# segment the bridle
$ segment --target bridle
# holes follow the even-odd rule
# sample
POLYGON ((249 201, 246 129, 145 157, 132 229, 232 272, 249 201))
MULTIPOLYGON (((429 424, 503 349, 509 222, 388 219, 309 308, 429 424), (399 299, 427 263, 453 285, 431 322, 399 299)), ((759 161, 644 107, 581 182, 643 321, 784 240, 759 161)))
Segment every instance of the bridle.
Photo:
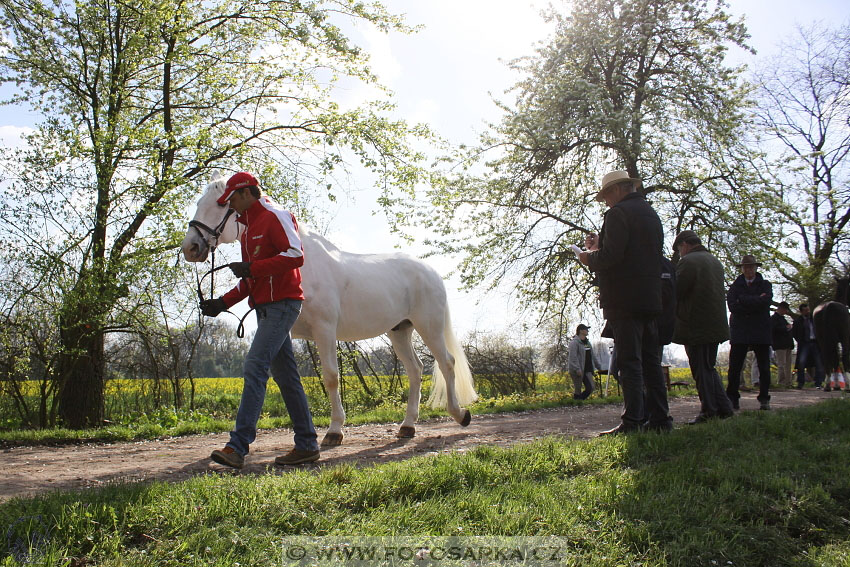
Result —
MULTIPOLYGON (((197 289, 197 293, 200 302, 204 302, 205 300, 202 290, 202 282, 205 277, 210 276, 210 298, 214 295, 214 287, 215 289, 214 276, 215 272, 228 267, 227 263, 220 266, 215 266, 215 254, 218 244, 219 239, 227 222, 234 212, 234 209, 228 207, 224 217, 216 227, 212 228, 200 221, 192 219, 189 223, 189 227, 196 230, 210 250, 211 262, 211 269, 198 278, 196 270, 197 289), (208 241, 208 237, 212 237, 212 242, 208 241)), ((237 331, 237 335, 240 339, 244 337, 244 321, 251 309, 240 319, 237 331)), ((237 240, 241 231, 237 224, 237 240)), ((224 311, 238 318, 237 315, 228 310, 224 311)))
POLYGON ((210 250, 211 260, 211 269, 198 278, 196 272, 197 286, 197 291, 199 299, 202 303, 205 299, 202 292, 201 285, 202 281, 207 275, 211 276, 210 291, 210 296, 214 295, 214 273, 219 270, 228 266, 224 265, 215 267, 215 254, 219 239, 227 222, 234 212, 234 210, 228 207, 224 217, 216 227, 212 228, 200 221, 192 219, 189 223, 189 227, 196 230, 210 250), (209 241, 207 235, 212 238, 212 242, 209 241))
POLYGON ((220 223, 214 228, 212 228, 200 221, 196 220, 191 220, 188 227, 195 228, 201 237, 213 253, 218 244, 218 241, 230 216, 234 213, 234 210, 228 207, 224 216, 220 223), (204 233, 205 233, 213 238, 213 243, 211 244, 204 233))

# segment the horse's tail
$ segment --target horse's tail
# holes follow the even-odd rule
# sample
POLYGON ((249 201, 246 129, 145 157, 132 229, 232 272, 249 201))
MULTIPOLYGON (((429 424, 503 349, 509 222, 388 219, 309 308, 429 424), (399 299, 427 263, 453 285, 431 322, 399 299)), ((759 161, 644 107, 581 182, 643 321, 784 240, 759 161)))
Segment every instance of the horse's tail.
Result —
MULTIPOLYGON (((455 389, 458 402, 462 407, 477 400, 478 396, 475 390, 472 374, 466 357, 462 347, 454 335, 448 310, 447 309, 444 326, 444 338, 447 349, 454 359, 455 389)), ((435 360, 433 371, 431 393, 428 401, 432 408, 445 408, 447 404, 447 396, 445 380, 435 360)))

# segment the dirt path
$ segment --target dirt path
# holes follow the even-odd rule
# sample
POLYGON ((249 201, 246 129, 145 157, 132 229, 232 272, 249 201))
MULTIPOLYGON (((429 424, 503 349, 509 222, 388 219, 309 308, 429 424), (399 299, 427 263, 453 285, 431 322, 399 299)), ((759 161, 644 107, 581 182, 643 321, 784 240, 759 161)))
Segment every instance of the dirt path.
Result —
MULTIPOLYGON (((224 433, 115 444, 88 444, 60 447, 15 447, 2 450, 5 471, 0 482, 0 501, 55 490, 81 489, 113 482, 156 480, 176 481, 215 471, 237 474, 254 474, 274 470, 283 475, 287 470, 272 466, 274 457, 287 451, 292 444, 292 432, 288 429, 261 431, 243 470, 236 472, 213 463, 208 458, 211 451, 222 446, 230 438, 224 433)), ((588 438, 617 424, 621 410, 620 405, 588 405, 515 413, 474 416, 470 427, 462 428, 447 418, 418 423, 416 438, 403 440, 396 439, 397 426, 392 424, 365 425, 345 428, 344 445, 323 452, 321 460, 306 467, 315 468, 344 462, 365 465, 409 458, 413 456, 465 450, 480 445, 508 446, 550 435, 562 435, 574 438, 588 438)), ((822 400, 845 395, 814 390, 772 392, 771 406, 777 409, 813 404, 822 400)), ((694 398, 671 398, 671 412, 677 426, 685 423, 698 413, 698 400, 694 398)), ((742 411, 758 409, 755 393, 744 393, 741 402, 742 411)))

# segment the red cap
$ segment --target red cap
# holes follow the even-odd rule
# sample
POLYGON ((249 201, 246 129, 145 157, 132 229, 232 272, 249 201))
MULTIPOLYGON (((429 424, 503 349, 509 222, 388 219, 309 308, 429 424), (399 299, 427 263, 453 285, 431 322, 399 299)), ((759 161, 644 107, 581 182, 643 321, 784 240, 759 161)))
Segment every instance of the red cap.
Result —
POLYGON ((234 191, 241 188, 250 186, 259 187, 259 183, 253 175, 247 172, 240 172, 235 174, 228 179, 224 193, 217 201, 219 205, 225 205, 234 191))

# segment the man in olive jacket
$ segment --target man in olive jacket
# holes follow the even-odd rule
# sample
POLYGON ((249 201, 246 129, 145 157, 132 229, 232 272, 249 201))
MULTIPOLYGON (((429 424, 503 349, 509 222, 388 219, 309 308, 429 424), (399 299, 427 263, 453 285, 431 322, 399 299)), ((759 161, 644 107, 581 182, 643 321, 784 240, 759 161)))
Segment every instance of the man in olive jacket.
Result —
POLYGON ((597 274, 601 308, 613 335, 624 401, 624 409, 620 425, 602 434, 618 434, 641 430, 648 416, 648 429, 668 432, 672 427, 665 381, 662 372, 657 320, 662 311, 661 263, 663 242, 663 230, 658 215, 639 191, 640 180, 621 170, 604 175, 596 200, 605 202, 608 207, 599 236, 591 234, 584 240, 587 250, 579 253, 579 260, 597 274))
POLYGON ((739 392, 741 373, 748 350, 753 350, 759 369, 759 395, 760 409, 769 411, 769 390, 771 378, 770 372, 769 351, 772 340, 770 316, 770 308, 772 301, 772 286, 756 269, 762 265, 751 255, 745 255, 737 266, 742 270, 742 274, 732 283, 727 293, 727 302, 730 314, 730 346, 727 393, 735 409, 739 408, 739 392))
POLYGON ((720 261, 707 250, 696 233, 687 229, 676 236, 673 247, 680 257, 676 267, 676 319, 673 337, 673 342, 684 345, 693 377, 696 382, 701 404, 700 413, 690 424, 702 423, 712 418, 727 418, 734 414, 732 404, 724 390, 721 379, 715 367, 719 344, 729 339, 729 327, 726 314, 726 293, 723 267, 720 261))

